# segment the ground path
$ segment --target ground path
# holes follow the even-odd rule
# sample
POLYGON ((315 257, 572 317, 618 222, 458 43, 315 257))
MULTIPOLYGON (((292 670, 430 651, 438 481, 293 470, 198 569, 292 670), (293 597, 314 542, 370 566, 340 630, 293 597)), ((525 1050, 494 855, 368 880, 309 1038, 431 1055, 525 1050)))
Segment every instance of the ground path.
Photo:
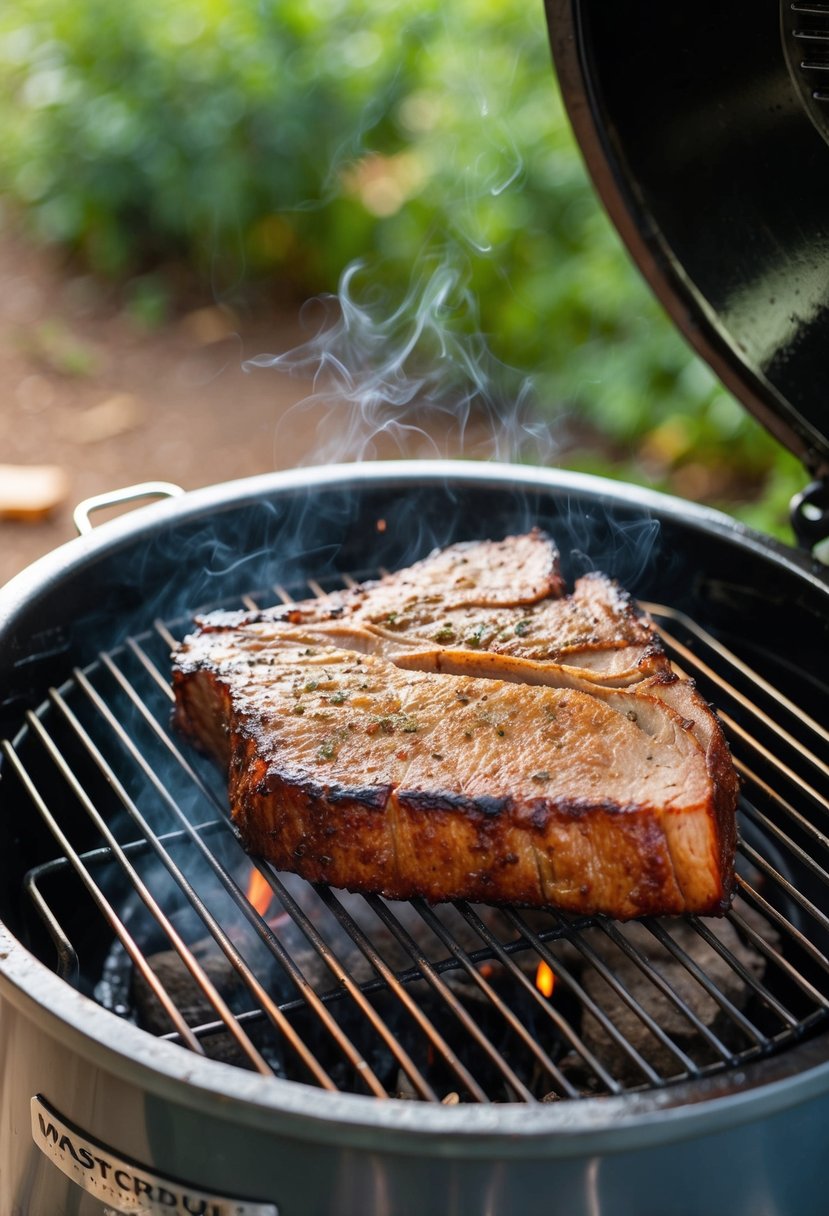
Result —
MULTIPOLYGON (((331 418, 308 411, 285 413, 309 392, 310 384, 271 369, 242 370, 245 358, 287 349, 302 338, 296 317, 249 309, 246 317, 203 301, 154 329, 141 324, 110 290, 6 231, 0 234, 0 467, 6 466, 6 492, 13 493, 10 471, 48 464, 62 471, 62 502, 38 523, 0 518, 0 585, 42 554, 75 537, 71 509, 83 498, 148 479, 173 481, 188 489, 313 461, 320 426, 332 427, 331 418)), ((414 436, 407 452, 380 437, 371 452, 379 456, 454 454, 451 436, 441 438, 437 447, 414 436)))

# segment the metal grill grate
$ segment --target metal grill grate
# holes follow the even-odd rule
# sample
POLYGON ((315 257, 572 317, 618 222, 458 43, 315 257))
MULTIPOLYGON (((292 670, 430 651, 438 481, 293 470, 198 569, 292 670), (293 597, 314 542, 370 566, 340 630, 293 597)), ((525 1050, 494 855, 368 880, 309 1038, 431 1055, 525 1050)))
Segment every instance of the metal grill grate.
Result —
MULTIPOLYGON (((43 957, 57 949, 57 970, 68 981, 154 1034, 247 1068, 336 1090, 433 1102, 550 1101, 658 1087, 728 1069, 785 1048, 825 1022, 829 1005, 829 918, 824 912, 828 850, 826 732, 692 620, 662 605, 649 605, 674 661, 718 707, 743 781, 737 899, 723 921, 642 921, 629 925, 546 912, 451 905, 397 904, 312 886, 244 855, 227 820, 225 783, 211 765, 193 754, 170 729, 169 648, 186 627, 162 623, 98 660, 51 694, 13 743, 4 743, 6 791, 28 817, 35 811, 51 843, 26 878, 31 938, 43 957), (252 876, 264 896, 253 905, 252 876)), ((249 607, 263 607, 273 595, 246 600, 249 607)))

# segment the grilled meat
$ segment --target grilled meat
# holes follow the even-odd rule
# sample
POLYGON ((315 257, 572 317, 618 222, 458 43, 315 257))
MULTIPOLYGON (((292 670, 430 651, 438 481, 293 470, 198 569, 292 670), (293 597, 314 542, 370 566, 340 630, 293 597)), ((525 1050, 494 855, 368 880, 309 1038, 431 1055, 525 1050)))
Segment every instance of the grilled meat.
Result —
POLYGON ((565 588, 559 569, 559 552, 548 535, 536 527, 527 534, 498 542, 488 541, 463 542, 433 552, 427 558, 376 581, 370 581, 326 597, 274 609, 272 617, 304 624, 341 620, 392 626, 395 630, 427 628, 439 619, 442 613, 471 609, 492 609, 528 605, 564 594, 565 588))
POLYGON ((627 593, 603 574, 593 572, 577 580, 572 594, 567 596, 558 569, 558 554, 549 537, 536 528, 529 534, 499 542, 478 542, 455 545, 387 578, 318 598, 246 614, 216 614, 201 622, 202 629, 244 625, 264 637, 286 623, 300 625, 318 642, 385 656, 399 666, 420 670, 511 679, 525 683, 552 683, 590 690, 595 684, 618 687, 671 671, 651 621, 638 610, 627 593), (515 549, 515 562, 510 566, 507 556, 515 549))
MULTIPOLYGON (((402 898, 510 901, 623 918, 647 914, 720 913, 730 902, 735 844, 736 778, 718 722, 693 687, 672 675, 648 622, 604 576, 587 576, 568 598, 548 561, 543 577, 506 581, 511 595, 532 593, 520 604, 498 602, 499 578, 489 577, 479 598, 456 578, 442 602, 434 580, 425 594, 410 570, 371 585, 302 605, 260 614, 213 614, 178 650, 174 672, 177 724, 192 741, 226 766, 234 821, 248 850, 315 881, 402 898), (472 645, 458 628, 458 642, 435 642, 434 621, 478 622, 482 609, 489 625, 472 645), (395 584, 409 620, 399 633, 378 623, 377 612, 389 613, 395 584)), ((481 545, 449 550, 418 568, 480 569, 481 545)), ((532 533, 523 551, 538 554, 539 535, 532 533)), ((493 550, 505 555, 510 540, 493 550)))

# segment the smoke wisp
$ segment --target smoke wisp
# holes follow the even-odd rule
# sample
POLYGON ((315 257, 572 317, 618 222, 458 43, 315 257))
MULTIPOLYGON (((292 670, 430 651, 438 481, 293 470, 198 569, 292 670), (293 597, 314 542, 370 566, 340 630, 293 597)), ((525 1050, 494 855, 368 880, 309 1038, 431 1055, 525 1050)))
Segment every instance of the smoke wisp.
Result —
POLYGON ((343 274, 338 295, 321 297, 306 304, 301 321, 311 332, 306 342, 281 354, 261 354, 245 363, 247 369, 270 367, 312 380, 314 391, 286 412, 277 424, 273 448, 276 465, 285 428, 315 427, 315 440, 309 451, 309 463, 360 461, 378 457, 455 456, 487 460, 546 463, 555 448, 548 423, 537 420, 532 378, 497 359, 480 330, 477 303, 457 257, 428 255, 415 270, 404 298, 391 305, 386 291, 373 283, 362 263, 355 263, 343 274))

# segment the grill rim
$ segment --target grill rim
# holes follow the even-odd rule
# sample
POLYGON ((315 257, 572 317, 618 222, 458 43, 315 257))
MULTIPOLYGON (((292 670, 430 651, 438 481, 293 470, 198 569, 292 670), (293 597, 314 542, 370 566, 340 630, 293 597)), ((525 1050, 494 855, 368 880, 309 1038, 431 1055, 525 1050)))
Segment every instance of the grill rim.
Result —
POLYGON ((118 549, 185 517, 193 521, 227 508, 241 508, 276 494, 314 492, 328 488, 359 489, 368 486, 395 491, 398 482, 429 484, 461 483, 472 488, 476 486, 555 491, 637 509, 672 519, 687 527, 736 539, 741 546, 805 579, 819 592, 829 590, 829 571, 806 552, 797 550, 751 528, 719 510, 643 487, 588 474, 526 466, 445 460, 406 460, 304 467, 229 481, 191 490, 180 496, 142 506, 96 527, 91 533, 72 539, 37 560, 0 588, 0 635, 17 610, 23 608, 34 594, 40 597, 52 591, 51 584, 95 558, 117 553, 118 549))
MULTIPOLYGON (((298 1118, 312 1138, 341 1141, 346 1128, 348 1141, 363 1147, 379 1129, 395 1137, 394 1149, 412 1152, 428 1151, 429 1138, 452 1135, 470 1156, 482 1155, 494 1141, 503 1155, 524 1155, 533 1142, 544 1155, 622 1148, 633 1137, 638 1145, 667 1142, 705 1130, 738 1122, 749 1100, 751 1119, 807 1101, 829 1088, 829 1034, 790 1048, 784 1054, 717 1077, 675 1084, 655 1092, 534 1107, 510 1103, 454 1109, 418 1103, 384 1102, 350 1093, 324 1094, 305 1083, 258 1077, 213 1060, 196 1057, 130 1026, 79 993, 34 958, 0 923, 0 991, 55 1038, 67 1040, 91 1063, 100 1063, 102 1053, 111 1071, 199 1110, 215 1113, 216 1095, 232 1105, 234 1117, 290 1135, 298 1134, 298 1118)), ((570 495, 675 520, 686 529, 717 534, 807 581, 821 594, 829 593, 829 576, 809 558, 753 531, 720 512, 647 490, 586 475, 505 465, 483 466, 460 462, 404 462, 296 470, 207 487, 115 520, 40 559, 0 591, 0 637, 33 600, 54 595, 56 585, 104 555, 131 546, 184 516, 194 520, 226 508, 239 509, 260 499, 329 487, 358 491, 365 486, 399 492, 402 487, 447 484, 570 495)))

